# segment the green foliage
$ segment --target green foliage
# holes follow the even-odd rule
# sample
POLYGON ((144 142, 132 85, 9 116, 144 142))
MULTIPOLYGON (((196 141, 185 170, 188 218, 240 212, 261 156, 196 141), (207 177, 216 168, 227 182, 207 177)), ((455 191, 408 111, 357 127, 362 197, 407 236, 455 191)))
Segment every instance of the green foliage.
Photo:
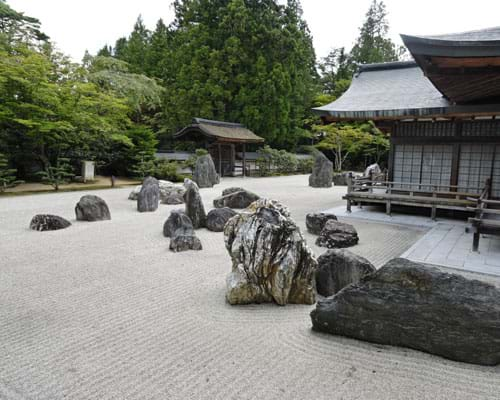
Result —
POLYGON ((145 151, 140 151, 132 155, 131 160, 133 164, 130 170, 133 176, 143 179, 147 176, 153 175, 156 169, 156 166, 153 158, 145 151))
POLYGON ((322 126, 314 126, 315 132, 321 132, 325 135, 315 148, 325 152, 329 152, 333 155, 335 170, 342 171, 344 167, 345 162, 349 159, 351 167, 359 167, 373 161, 379 163, 384 160, 389 150, 389 140, 385 134, 375 127, 374 123, 356 124, 338 123, 322 126))
POLYGON ((117 40, 113 52, 113 56, 129 63, 133 72, 141 72, 161 79, 165 92, 163 99, 164 110, 156 115, 154 124, 165 143, 172 134, 191 122, 194 116, 227 121, 239 121, 266 138, 268 142, 281 147, 293 148, 301 136, 300 129, 312 95, 314 80, 316 76, 314 51, 311 37, 297 0, 288 0, 285 6, 274 0, 257 1, 234 0, 178 0, 174 2, 175 21, 168 29, 160 20, 153 33, 147 31, 139 19, 130 37, 117 40))
POLYGON ((259 156, 256 161, 258 172, 260 176, 267 176, 275 174, 282 175, 292 174, 307 168, 307 165, 299 161, 295 154, 290 153, 284 150, 280 150, 274 149, 267 145, 257 151, 259 156))
POLYGON ((7 188, 15 186, 24 182, 20 180, 17 180, 16 175, 17 170, 9 167, 8 161, 4 154, 0 153, 0 193, 4 192, 7 188))
POLYGON ((297 168, 298 172, 305 174, 309 174, 313 172, 312 171, 314 164, 314 160, 311 156, 310 158, 304 158, 298 159, 298 163, 297 168))
POLYGON ((181 174, 177 173, 180 166, 177 162, 173 161, 168 161, 160 160, 162 161, 157 161, 155 166, 154 175, 157 179, 167 180, 173 182, 182 182, 184 178, 181 174))
POLYGON ((345 48, 336 48, 332 49, 328 56, 322 59, 319 65, 321 76, 322 91, 338 98, 348 89, 353 75, 356 71, 359 65, 364 64, 397 61, 401 59, 405 51, 403 47, 398 47, 387 37, 389 29, 386 7, 383 1, 373 0, 366 14, 363 24, 359 30, 359 35, 353 47, 350 52, 346 52, 345 48))
POLYGON ((12 9, 6 2, 2 0, 0 3, 0 34, 11 43, 15 41, 30 44, 39 41, 39 42, 48 40, 48 36, 43 33, 40 29, 40 20, 25 15, 12 9))
POLYGON ((43 183, 49 185, 53 186, 56 191, 59 190, 60 185, 69 183, 74 176, 73 169, 70 164, 70 159, 61 157, 56 159, 55 165, 47 165, 43 171, 38 172, 38 174, 41 178, 43 183))

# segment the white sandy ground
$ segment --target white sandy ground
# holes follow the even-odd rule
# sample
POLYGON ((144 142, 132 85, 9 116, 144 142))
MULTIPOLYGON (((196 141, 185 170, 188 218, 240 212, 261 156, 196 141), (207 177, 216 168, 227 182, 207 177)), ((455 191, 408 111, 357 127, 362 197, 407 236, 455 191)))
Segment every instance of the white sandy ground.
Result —
MULTIPOLYGON (((75 222, 73 207, 83 192, 0 198, 0 399, 363 399, 498 399, 500 395, 500 368, 469 365, 406 349, 375 345, 346 338, 312 332, 309 314, 313 307, 264 305, 232 307, 225 303, 225 277, 230 269, 230 260, 224 247, 222 234, 198 230, 204 251, 175 254, 168 251, 168 240, 162 236, 162 225, 173 206, 163 206, 155 213, 141 214, 135 211, 135 203, 126 199, 130 189, 92 191, 106 200, 112 212, 112 221, 91 223, 75 222), (40 233, 28 230, 29 221, 35 213, 55 213, 70 219, 74 225, 67 230, 40 233)), ((341 197, 346 188, 314 189, 307 187, 307 176, 281 178, 227 179, 213 189, 201 189, 206 206, 227 186, 243 186, 262 195, 280 200, 290 207, 293 216, 303 229, 306 212, 325 210, 343 204, 341 197)), ((401 254, 425 232, 419 229, 352 220, 360 235, 360 244, 352 249, 378 265, 401 254)), ((314 246, 314 236, 305 234, 317 256, 324 250, 314 246)))

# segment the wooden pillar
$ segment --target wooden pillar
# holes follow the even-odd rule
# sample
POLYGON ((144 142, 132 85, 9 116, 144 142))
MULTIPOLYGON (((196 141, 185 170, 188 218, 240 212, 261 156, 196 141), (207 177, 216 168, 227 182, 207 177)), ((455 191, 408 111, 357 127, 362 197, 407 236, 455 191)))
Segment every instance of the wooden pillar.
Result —
POLYGON ((218 159, 219 171, 219 176, 222 177, 222 158, 221 145, 222 144, 218 143, 218 155, 219 161, 218 159))
POLYGON ((243 177, 247 176, 246 175, 246 145, 244 142, 242 146, 243 154, 243 177))
MULTIPOLYGON (((454 186, 458 185, 459 161, 460 157, 460 143, 456 142, 453 145, 452 161, 451 178, 450 185, 454 186)), ((454 120, 454 131, 455 140, 459 140, 462 135, 462 120, 454 120)), ((457 191, 457 188, 450 188, 450 191, 457 191)))

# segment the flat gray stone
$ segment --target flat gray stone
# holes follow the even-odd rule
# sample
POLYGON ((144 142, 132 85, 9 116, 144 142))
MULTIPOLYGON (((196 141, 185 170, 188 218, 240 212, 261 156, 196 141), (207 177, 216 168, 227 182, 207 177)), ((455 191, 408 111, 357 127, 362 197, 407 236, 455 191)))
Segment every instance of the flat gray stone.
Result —
POLYGON ((468 279, 460 275, 441 272, 439 269, 399 258, 390 261, 379 270, 367 276, 358 284, 348 286, 335 295, 317 303, 316 309, 311 312, 311 319, 314 330, 386 345, 403 346, 441 356, 458 361, 484 365, 496 365, 500 363, 500 291, 492 285, 481 281, 468 279))
POLYGON ((219 208, 227 207, 231 208, 240 209, 244 209, 248 207, 252 203, 260 198, 257 194, 241 188, 230 188, 223 191, 222 196, 221 196, 213 200, 214 207, 219 208))
POLYGON ((202 246, 201 242, 198 237, 193 234, 189 235, 190 234, 178 234, 171 238, 170 242, 169 249, 174 252, 182 252, 192 250, 198 251, 202 250, 202 246))

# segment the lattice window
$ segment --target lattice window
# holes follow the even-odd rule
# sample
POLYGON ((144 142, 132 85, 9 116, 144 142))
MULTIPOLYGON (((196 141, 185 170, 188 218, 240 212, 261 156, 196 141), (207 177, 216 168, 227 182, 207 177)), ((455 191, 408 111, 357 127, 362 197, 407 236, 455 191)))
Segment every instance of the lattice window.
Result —
POLYGON ((486 179, 490 178, 492 171, 493 161, 495 150, 495 144, 461 144, 459 165, 458 184, 460 191, 474 193, 479 193, 481 189, 485 185, 486 179))

